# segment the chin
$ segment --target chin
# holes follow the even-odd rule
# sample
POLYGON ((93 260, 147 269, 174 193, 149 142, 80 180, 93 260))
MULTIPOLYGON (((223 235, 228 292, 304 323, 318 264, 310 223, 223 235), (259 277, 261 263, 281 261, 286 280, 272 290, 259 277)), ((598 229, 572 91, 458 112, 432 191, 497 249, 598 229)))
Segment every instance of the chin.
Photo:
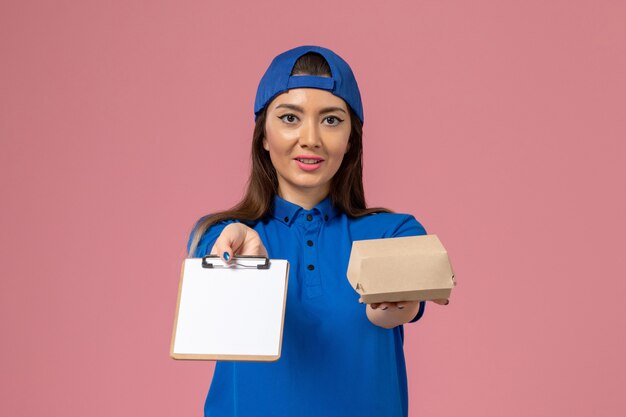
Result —
POLYGON ((293 188, 294 187, 302 190, 303 191, 307 191, 307 192, 322 188, 326 188, 326 183, 321 182, 323 183, 315 182, 316 183, 308 182, 296 182, 292 183, 293 188))

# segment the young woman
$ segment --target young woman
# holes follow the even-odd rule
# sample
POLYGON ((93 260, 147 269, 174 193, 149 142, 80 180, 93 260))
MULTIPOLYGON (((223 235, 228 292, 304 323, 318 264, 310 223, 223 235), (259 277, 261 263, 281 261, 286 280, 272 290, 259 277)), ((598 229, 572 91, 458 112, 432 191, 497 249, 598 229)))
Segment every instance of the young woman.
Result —
MULTIPOLYGON (((412 301, 363 305, 347 280, 346 274, 352 242, 358 240, 421 235, 426 231, 412 215, 393 213, 385 208, 366 208, 362 179, 362 135, 363 113, 359 89, 349 65, 331 50, 315 46, 301 46, 282 53, 273 60, 259 84, 255 104, 255 126, 252 144, 252 169, 246 193, 241 202, 231 209, 204 217, 198 221, 189 239, 188 250, 192 258, 216 253, 229 263, 237 255, 261 255, 290 261, 290 272, 281 359, 270 363, 238 362, 218 362, 205 404, 205 416, 316 416, 400 417, 408 415, 408 391, 403 346, 403 323, 416 321, 424 314, 425 302, 412 301)), ((232 309, 246 309, 233 297, 232 309)), ((447 300, 436 300, 437 304, 447 304, 447 300)))

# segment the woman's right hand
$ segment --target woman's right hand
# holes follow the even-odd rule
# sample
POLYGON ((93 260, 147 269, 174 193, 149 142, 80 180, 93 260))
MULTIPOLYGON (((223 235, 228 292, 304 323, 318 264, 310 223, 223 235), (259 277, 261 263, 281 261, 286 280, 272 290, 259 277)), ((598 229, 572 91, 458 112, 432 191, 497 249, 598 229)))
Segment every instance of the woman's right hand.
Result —
POLYGON ((268 257, 267 251, 257 232, 253 229, 241 223, 231 223, 225 227, 219 236, 211 250, 211 255, 219 255, 223 261, 229 264, 232 262, 234 255, 246 255, 268 257))

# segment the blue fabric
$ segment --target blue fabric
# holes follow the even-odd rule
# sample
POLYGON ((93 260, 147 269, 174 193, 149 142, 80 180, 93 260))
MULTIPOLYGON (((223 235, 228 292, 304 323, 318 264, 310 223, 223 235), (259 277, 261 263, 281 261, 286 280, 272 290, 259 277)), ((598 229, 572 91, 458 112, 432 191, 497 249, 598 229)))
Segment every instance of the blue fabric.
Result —
POLYGON ((288 89, 292 89, 297 88, 306 87, 322 89, 332 91, 335 83, 333 79, 328 77, 318 76, 293 76, 289 77, 288 86, 287 84, 288 89))
POLYGON ((344 100, 353 110, 360 120, 364 124, 363 106, 358 85, 349 64, 333 51, 324 47, 309 45, 303 45, 284 52, 275 57, 261 79, 258 86, 254 104, 255 122, 261 112, 277 95, 290 89, 307 87, 327 90, 344 100), (326 77, 326 81, 317 76, 291 75, 295 63, 300 57, 309 52, 314 52, 323 56, 331 68, 331 78, 326 77))
MULTIPOLYGON (((270 215, 250 226, 258 232, 271 258, 286 259, 291 262, 281 358, 271 363, 237 362, 217 362, 212 383, 205 402, 205 416, 216 417, 324 416, 403 417, 408 416, 408 390, 403 344, 403 325, 387 330, 369 322, 365 311, 366 305, 358 302, 359 297, 347 280, 346 273, 353 240, 412 236, 426 234, 425 228, 410 214, 380 213, 354 219, 336 210, 328 197, 311 210, 307 210, 276 196, 270 215)), ((209 253, 223 228, 233 221, 225 221, 212 226, 202 237, 194 256, 201 257, 209 253)), ((418 320, 424 313, 425 303, 421 302, 418 314, 412 321, 418 320)), ((244 308, 233 297, 233 308, 244 308)))

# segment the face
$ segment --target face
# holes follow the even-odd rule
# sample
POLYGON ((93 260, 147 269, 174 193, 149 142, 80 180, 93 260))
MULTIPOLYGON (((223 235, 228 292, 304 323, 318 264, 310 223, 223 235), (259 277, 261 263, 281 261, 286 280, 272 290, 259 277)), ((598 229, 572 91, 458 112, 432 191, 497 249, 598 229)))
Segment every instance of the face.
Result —
POLYGON ((347 104, 340 98, 327 91, 313 88, 299 88, 290 90, 278 96, 268 105, 265 126, 264 149, 269 152, 272 163, 276 170, 278 178, 279 193, 282 197, 291 196, 298 198, 305 196, 315 196, 322 198, 327 195, 330 189, 330 181, 338 170, 345 155, 349 148, 349 138, 351 130, 351 123, 347 104))

